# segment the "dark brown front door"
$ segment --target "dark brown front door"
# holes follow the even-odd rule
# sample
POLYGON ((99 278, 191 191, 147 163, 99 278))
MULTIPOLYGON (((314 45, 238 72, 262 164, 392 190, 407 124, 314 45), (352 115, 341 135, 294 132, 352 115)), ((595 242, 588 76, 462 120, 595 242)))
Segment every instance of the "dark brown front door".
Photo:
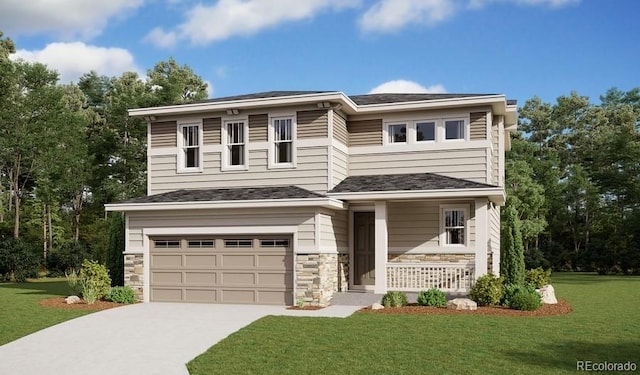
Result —
POLYGON ((354 285, 375 285, 375 218, 373 212, 354 212, 354 219, 354 285))

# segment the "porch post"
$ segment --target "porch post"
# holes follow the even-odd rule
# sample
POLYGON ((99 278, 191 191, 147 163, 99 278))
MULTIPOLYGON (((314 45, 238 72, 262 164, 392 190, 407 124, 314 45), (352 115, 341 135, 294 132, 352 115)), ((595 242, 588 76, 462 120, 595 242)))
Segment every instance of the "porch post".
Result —
POLYGON ((386 277, 387 275, 386 266, 388 258, 388 244, 387 221, 387 205, 386 201, 376 201, 375 204, 375 281, 374 292, 377 294, 382 294, 387 292, 387 282, 386 277))
POLYGON ((477 198, 475 201, 475 234, 476 232, 475 245, 476 249, 475 254, 475 277, 477 278, 483 275, 487 274, 488 238, 489 229, 488 210, 488 198, 477 198))

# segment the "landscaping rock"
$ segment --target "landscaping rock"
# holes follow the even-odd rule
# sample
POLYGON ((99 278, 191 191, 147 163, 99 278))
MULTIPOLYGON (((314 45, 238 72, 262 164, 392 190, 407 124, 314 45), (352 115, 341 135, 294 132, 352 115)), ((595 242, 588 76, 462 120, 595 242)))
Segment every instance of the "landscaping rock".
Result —
POLYGON ((477 310, 477 303, 474 301, 470 299, 466 298, 457 298, 447 302, 447 308, 449 309, 460 310, 477 310))
POLYGON ((384 306, 378 303, 373 303, 371 306, 371 310, 377 310, 384 309, 384 306))
POLYGON ((65 301, 68 304, 76 304, 81 302, 81 299, 77 296, 73 295, 66 298, 65 301))
POLYGON ((558 302, 555 295, 554 287, 551 285, 546 285, 541 288, 535 290, 541 295, 542 299, 542 303, 545 304, 557 304, 558 302))

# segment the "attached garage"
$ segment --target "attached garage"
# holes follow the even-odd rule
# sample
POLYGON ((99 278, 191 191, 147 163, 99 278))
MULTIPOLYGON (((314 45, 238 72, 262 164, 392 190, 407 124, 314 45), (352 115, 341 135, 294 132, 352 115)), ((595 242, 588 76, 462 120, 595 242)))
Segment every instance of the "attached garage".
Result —
POLYGON ((292 238, 285 236, 223 236, 180 237, 150 237, 150 300, 157 302, 186 302, 293 305, 293 263, 292 238))

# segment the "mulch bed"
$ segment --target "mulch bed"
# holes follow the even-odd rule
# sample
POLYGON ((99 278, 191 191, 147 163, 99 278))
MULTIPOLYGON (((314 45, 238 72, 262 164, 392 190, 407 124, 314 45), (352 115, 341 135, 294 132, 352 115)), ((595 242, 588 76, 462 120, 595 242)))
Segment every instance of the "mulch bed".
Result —
POLYGON ((371 310, 369 306, 358 311, 361 313, 378 314, 400 314, 423 315, 482 315, 505 316, 554 316, 572 313, 572 307, 566 300, 558 300, 558 304, 545 304, 535 311, 520 311, 498 306, 479 306, 477 310, 456 310, 444 308, 418 306, 417 304, 411 304, 405 307, 391 308, 386 308, 378 310, 371 310))
POLYGON ((94 304, 90 305, 83 302, 74 304, 67 304, 64 297, 56 297, 42 300, 38 303, 42 306, 51 308, 55 308, 77 310, 89 310, 96 311, 108 309, 117 307, 124 306, 124 304, 114 303, 116 302, 98 300, 94 304))

